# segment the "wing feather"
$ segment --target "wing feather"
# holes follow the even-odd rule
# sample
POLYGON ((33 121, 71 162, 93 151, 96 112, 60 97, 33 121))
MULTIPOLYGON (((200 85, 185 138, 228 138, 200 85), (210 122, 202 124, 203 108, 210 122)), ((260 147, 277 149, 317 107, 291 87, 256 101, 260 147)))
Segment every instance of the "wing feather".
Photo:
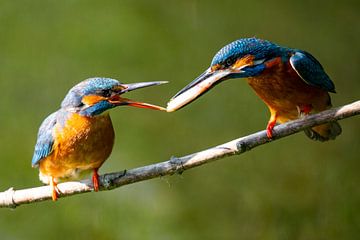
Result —
POLYGON ((290 57, 290 63, 292 67, 299 76, 303 80, 308 84, 321 88, 329 92, 335 92, 335 88, 334 84, 329 77, 325 72, 321 64, 310 54, 304 51, 297 51, 294 55, 290 57))
POLYGON ((53 150, 54 138, 53 134, 55 125, 57 121, 56 116, 57 112, 54 113, 50 115, 44 120, 39 129, 37 140, 35 147, 34 154, 32 160, 32 165, 33 167, 37 167, 40 161, 44 158, 50 155, 53 150))

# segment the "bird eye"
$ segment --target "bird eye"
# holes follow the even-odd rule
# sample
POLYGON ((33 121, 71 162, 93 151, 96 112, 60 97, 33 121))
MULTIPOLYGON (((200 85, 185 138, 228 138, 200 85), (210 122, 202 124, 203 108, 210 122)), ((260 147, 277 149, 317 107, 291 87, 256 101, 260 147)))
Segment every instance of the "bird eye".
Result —
POLYGON ((231 58, 230 58, 226 60, 225 65, 227 67, 231 66, 233 62, 231 58))
POLYGON ((105 89, 107 90, 102 90, 101 95, 104 97, 110 97, 112 93, 110 89, 105 89))

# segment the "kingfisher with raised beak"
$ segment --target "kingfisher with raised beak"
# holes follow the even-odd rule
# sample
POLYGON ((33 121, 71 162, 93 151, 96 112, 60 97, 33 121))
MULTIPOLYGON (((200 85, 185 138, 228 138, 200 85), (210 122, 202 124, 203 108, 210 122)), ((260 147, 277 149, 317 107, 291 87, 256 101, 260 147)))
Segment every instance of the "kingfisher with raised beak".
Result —
MULTIPOLYGON (((293 120, 305 115, 322 111, 328 109, 332 106, 329 92, 335 93, 335 86, 317 59, 309 53, 305 51, 281 46, 266 40, 254 38, 247 38, 237 40, 225 46, 214 56, 209 68, 197 78, 177 93, 169 102, 167 108, 167 112, 173 112, 187 105, 205 93, 217 84, 228 79, 245 78, 248 83, 269 108, 270 116, 266 129, 268 138, 273 138, 273 129, 276 123, 282 123, 293 120)), ((310 128, 305 130, 305 134, 310 138, 314 140, 325 141, 336 138, 342 131, 338 122, 331 122, 310 128)))
POLYGON ((40 180, 46 184, 50 184, 52 192, 52 198, 55 202, 58 198, 59 192, 56 185, 60 181, 64 181, 76 179, 80 179, 86 174, 92 172, 92 177, 93 187, 95 191, 99 191, 99 179, 98 170, 111 153, 113 148, 115 134, 111 120, 109 115, 106 111, 112 108, 120 106, 129 106, 159 110, 165 110, 164 108, 151 104, 135 101, 121 97, 124 93, 141 88, 162 84, 167 82, 147 82, 127 84, 123 84, 114 79, 106 78, 90 78, 81 82, 72 88, 70 90, 62 102, 61 108, 47 117, 40 126, 31 165, 39 168, 39 174, 40 180))

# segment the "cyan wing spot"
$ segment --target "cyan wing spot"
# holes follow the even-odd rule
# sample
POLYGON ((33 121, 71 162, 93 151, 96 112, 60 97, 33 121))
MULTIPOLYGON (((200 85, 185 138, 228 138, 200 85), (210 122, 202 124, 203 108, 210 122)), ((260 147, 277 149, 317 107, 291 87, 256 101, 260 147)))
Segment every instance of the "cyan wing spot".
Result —
POLYGON ((292 67, 295 71, 307 84, 311 85, 316 86, 330 92, 335 92, 335 87, 333 83, 329 77, 325 72, 321 65, 312 55, 308 53, 303 51, 299 51, 294 54, 290 59, 290 63, 292 67))
POLYGON ((56 123, 56 115, 57 111, 47 117, 40 126, 38 134, 37 142, 35 146, 34 154, 32 160, 32 166, 34 167, 38 165, 41 159, 45 158, 46 157, 51 153, 53 149, 52 148, 54 143, 53 130, 56 123))

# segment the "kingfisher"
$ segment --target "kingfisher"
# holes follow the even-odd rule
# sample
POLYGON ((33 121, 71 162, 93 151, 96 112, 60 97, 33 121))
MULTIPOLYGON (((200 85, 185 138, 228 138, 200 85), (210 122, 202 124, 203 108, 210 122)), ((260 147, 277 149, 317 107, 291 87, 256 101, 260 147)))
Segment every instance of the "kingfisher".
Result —
POLYGON ((101 78, 97 77, 87 79, 79 83, 69 90, 61 104, 60 109, 48 116, 42 123, 39 129, 31 166, 39 168, 39 177, 42 182, 51 186, 53 201, 57 200, 59 192, 56 186, 58 182, 79 179, 92 172, 92 179, 94 191, 99 191, 99 179, 98 170, 111 153, 113 148, 115 134, 110 116, 106 111, 118 106, 129 106, 166 111, 161 107, 146 103, 134 101, 126 98, 121 97, 122 94, 137 89, 165 83, 164 81, 123 84, 117 80, 109 78, 101 78))
MULTIPOLYGON (((293 120, 308 114, 322 111, 331 107, 331 100, 328 92, 335 93, 335 88, 334 84, 317 59, 309 53, 305 51, 281 46, 266 40, 255 38, 243 38, 235 41, 225 46, 216 53, 212 60, 210 67, 198 77, 177 93, 169 102, 167 108, 167 112, 173 112, 192 102, 217 84, 228 79, 245 78, 250 86, 269 108, 270 114, 270 119, 267 125, 266 132, 269 139, 273 139, 273 129, 276 123, 282 123, 293 120)), ((325 141, 336 138, 342 131, 340 125, 335 121, 304 130, 305 134, 311 139, 321 141, 325 141)))

